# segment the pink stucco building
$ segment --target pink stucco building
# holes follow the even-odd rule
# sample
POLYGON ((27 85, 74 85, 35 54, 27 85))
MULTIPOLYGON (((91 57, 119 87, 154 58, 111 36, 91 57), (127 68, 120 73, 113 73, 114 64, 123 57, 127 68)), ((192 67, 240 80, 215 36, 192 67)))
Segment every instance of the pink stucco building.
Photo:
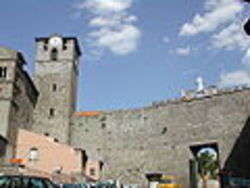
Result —
POLYGON ((31 169, 34 171, 38 171, 43 172, 46 174, 62 174, 71 176, 74 174, 85 174, 85 169, 87 158, 85 151, 71 147, 67 145, 59 143, 55 140, 49 136, 41 135, 21 129, 19 129, 18 134, 16 146, 16 152, 15 157, 22 159, 22 163, 27 169, 31 169))
POLYGON ((33 175, 50 178, 50 179, 55 180, 55 179, 60 182, 69 183, 73 182, 80 178, 85 180, 96 181, 100 180, 101 176, 102 162, 93 160, 88 160, 88 158, 85 151, 77 148, 74 148, 68 145, 60 143, 55 139, 46 135, 42 135, 31 132, 23 129, 19 129, 17 135, 15 151, 15 160, 22 164, 23 168, 22 173, 28 175, 33 175))

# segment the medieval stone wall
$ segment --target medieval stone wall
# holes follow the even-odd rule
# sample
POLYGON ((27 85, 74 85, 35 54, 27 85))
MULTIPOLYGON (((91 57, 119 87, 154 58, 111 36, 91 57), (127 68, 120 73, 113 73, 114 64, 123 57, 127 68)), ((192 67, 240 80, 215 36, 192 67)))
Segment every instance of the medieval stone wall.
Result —
POLYGON ((13 108, 12 112, 13 114, 11 115, 12 119, 17 126, 18 128, 22 128, 27 130, 31 130, 32 129, 33 117, 33 113, 36 103, 38 95, 38 93, 31 82, 27 80, 29 79, 27 74, 22 68, 17 66, 16 70, 15 81, 13 84, 13 98, 12 102, 13 108))
MULTIPOLYGON (((235 142, 246 125, 250 111, 250 90, 243 91, 226 93, 220 94, 206 98, 196 99, 189 102, 178 101, 172 102, 167 102, 160 105, 134 110, 125 110, 109 112, 103 112, 100 116, 86 117, 73 117, 72 136, 71 144, 76 147, 80 147, 85 149, 91 158, 99 159, 104 162, 104 177, 118 178, 127 183, 145 183, 145 173, 150 172, 165 172, 169 174, 173 174, 180 175, 185 183, 188 183, 189 171, 189 159, 193 156, 189 150, 189 146, 199 143, 217 142, 219 146, 221 165, 223 167, 235 146, 235 142)), ((243 155, 236 160, 245 160, 243 155)))

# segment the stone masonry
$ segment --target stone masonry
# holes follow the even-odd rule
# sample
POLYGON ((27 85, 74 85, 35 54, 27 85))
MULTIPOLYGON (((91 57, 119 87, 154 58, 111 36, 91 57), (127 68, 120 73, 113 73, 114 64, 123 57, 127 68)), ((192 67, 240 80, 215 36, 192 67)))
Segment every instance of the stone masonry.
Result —
POLYGON ((63 143, 69 143, 70 133, 69 126, 70 128, 70 118, 75 110, 77 85, 78 67, 78 59, 81 53, 78 46, 76 38, 62 38, 56 35, 50 38, 36 38, 37 46, 36 62, 35 83, 40 93, 40 94, 34 115, 34 121, 33 130, 39 133, 50 135, 63 143), (55 53, 52 54, 53 49, 55 53))
POLYGON ((22 128, 26 129, 31 130, 33 114, 34 109, 38 95, 38 92, 26 71, 22 68, 26 63, 23 57, 19 52, 2 47, 0 47, 0 120, 1 118, 0 134, 8 140, 8 145, 7 154, 8 158, 14 157, 14 149, 16 141, 17 128, 22 128))
MULTIPOLYGON (((243 90, 225 93, 221 93, 207 98, 194 99, 193 101, 185 102, 181 100, 173 102, 167 102, 157 106, 153 106, 141 109, 131 110, 124 110, 109 112, 104 112, 100 115, 91 117, 82 117, 74 116, 72 119, 73 124, 72 129, 72 137, 71 144, 78 147, 84 147, 90 156, 95 157, 103 161, 104 165, 104 176, 120 179, 124 182, 135 183, 145 183, 145 173, 150 172, 164 172, 168 174, 175 174, 183 177, 184 183, 187 183, 189 175, 189 159, 193 157, 188 147, 195 144, 217 142, 219 146, 221 166, 223 168, 233 148, 237 138, 240 136, 242 129, 246 126, 250 111, 250 90, 243 90)), ((247 163, 247 159, 243 154, 236 160, 241 160, 247 163)), ((234 169, 239 175, 242 168, 235 166, 234 169)), ((241 174, 242 176, 247 174, 241 174)))
MULTIPOLYGON (((192 98, 187 100, 183 98, 170 101, 164 101, 145 108, 126 110, 104 111, 85 116, 75 112, 78 68, 78 60, 81 54, 76 38, 53 36, 46 38, 37 38, 36 70, 34 80, 39 92, 39 97, 34 112, 32 130, 53 137, 62 143, 68 143, 72 146, 86 150, 88 157, 94 160, 99 160, 103 162, 102 178, 120 179, 123 183, 146 184, 145 174, 149 172, 164 172, 182 177, 182 183, 188 186, 189 172, 189 159, 193 157, 189 149, 192 145, 215 142, 219 145, 220 167, 232 171, 238 176, 250 178, 250 172, 248 168, 250 164, 250 151, 246 148, 250 147, 250 88, 227 90, 219 90, 210 94, 192 98)), ((19 80, 18 88, 23 88, 25 92, 24 97, 13 99, 15 86, 13 85, 14 75, 13 71, 8 72, 8 79, 0 79, 0 111, 1 123, 0 132, 2 136, 6 137, 10 130, 14 131, 19 126, 30 130, 31 115, 33 110, 37 95, 36 90, 26 73, 20 68, 22 64, 16 62, 16 58, 7 58, 9 54, 16 53, 2 49, 0 53, 0 66, 8 66, 8 70, 17 70, 19 80)))

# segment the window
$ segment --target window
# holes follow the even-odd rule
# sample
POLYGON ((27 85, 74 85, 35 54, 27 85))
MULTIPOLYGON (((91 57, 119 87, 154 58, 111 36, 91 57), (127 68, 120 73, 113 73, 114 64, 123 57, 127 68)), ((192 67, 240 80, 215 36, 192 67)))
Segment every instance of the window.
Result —
POLYGON ((162 130, 161 134, 165 134, 168 130, 167 127, 164 127, 162 130))
POLYGON ((57 61, 58 59, 58 50, 55 48, 53 48, 51 52, 50 57, 52 61, 57 61))
POLYGON ((38 160, 38 149, 36 147, 32 147, 29 152, 29 161, 34 161, 38 160))
POLYGON ((106 124, 104 123, 101 124, 102 129, 105 129, 106 128, 106 124))
POLYGON ((7 76, 7 67, 0 67, 0 78, 6 78, 7 76))
POLYGON ((43 47, 46 52, 48 49, 47 44, 43 44, 45 45, 43 47))
POLYGON ((52 91, 55 92, 57 90, 57 86, 58 85, 54 84, 52 86, 52 91))
POLYGON ((95 176, 95 169, 93 168, 90 169, 90 174, 91 176, 95 176))
POLYGON ((19 111, 19 107, 17 103, 15 102, 12 103, 14 108, 15 112, 18 112, 19 111))
POLYGON ((44 134, 45 136, 49 136, 49 133, 45 132, 44 134))
POLYGON ((63 50, 67 50, 67 47, 65 43, 63 46, 63 50))
POLYGON ((50 117, 53 117, 55 114, 55 109, 51 108, 50 107, 49 112, 50 117))

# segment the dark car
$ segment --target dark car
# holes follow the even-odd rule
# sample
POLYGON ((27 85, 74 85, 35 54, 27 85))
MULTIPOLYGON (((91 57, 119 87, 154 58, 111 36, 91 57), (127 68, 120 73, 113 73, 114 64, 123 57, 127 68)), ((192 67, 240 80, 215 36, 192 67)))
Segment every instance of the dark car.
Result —
POLYGON ((0 188, 57 188, 59 187, 50 180, 46 178, 41 177, 31 176, 13 175, 2 175, 4 176, 0 176, 0 188))

